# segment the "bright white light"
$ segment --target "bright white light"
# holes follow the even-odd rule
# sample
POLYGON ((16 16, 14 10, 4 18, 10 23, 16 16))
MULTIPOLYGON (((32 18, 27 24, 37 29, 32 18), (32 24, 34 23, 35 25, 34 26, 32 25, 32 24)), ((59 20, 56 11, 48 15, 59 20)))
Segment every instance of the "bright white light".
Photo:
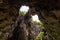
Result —
POLYGON ((32 20, 38 22, 40 22, 38 16, 39 15, 34 15, 33 17, 32 15, 32 20))
POLYGON ((21 7, 19 11, 24 12, 28 12, 29 8, 29 6, 21 6, 21 7))

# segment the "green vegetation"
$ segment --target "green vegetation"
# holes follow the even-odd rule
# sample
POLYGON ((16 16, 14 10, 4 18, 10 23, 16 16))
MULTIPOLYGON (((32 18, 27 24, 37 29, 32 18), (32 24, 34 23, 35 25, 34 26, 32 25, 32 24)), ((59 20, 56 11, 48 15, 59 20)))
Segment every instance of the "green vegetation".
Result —
POLYGON ((40 32, 36 38, 35 40, 42 40, 43 36, 44 36, 44 32, 40 32))
MULTIPOLYGON (((35 40, 42 40, 43 36, 44 36, 44 32, 41 31, 38 35, 37 35, 35 40)), ((44 29, 43 24, 41 21, 37 22, 32 20, 32 23, 38 23, 39 27, 41 30, 44 29)))
POLYGON ((19 12, 19 14, 24 16, 26 13, 27 12, 19 12))

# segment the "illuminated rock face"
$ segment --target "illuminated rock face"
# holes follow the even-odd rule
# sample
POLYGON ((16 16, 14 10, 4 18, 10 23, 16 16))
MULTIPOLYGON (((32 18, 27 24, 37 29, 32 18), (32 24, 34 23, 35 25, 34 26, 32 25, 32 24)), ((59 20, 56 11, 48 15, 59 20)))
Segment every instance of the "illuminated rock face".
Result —
MULTIPOLYGON (((8 0, 10 1, 6 0, 2 0, 1 2, 0 0, 0 40, 4 40, 8 38, 9 34, 11 37, 12 32, 15 27, 16 26, 11 27, 11 25, 13 25, 15 23, 17 14, 18 14, 18 9, 19 11, 18 7, 19 9, 21 5, 24 4, 25 4, 31 7, 30 9, 35 8, 35 11, 36 12, 38 12, 34 14, 38 14, 41 21, 42 20, 43 21, 45 25, 44 26, 49 36, 50 38, 51 36, 50 40, 60 40, 60 9, 59 11, 60 5, 60 0, 55 1, 55 0, 50 1, 52 0, 45 0, 47 1, 42 0, 38 1, 40 0, 34 1, 36 0, 30 0, 32 1, 28 0, 30 1, 24 0, 25 1, 20 0, 16 1, 18 0, 8 0), (24 2, 24 3, 23 4, 23 2, 24 2)), ((35 13, 33 12, 34 10, 30 11, 31 14, 35 13)))

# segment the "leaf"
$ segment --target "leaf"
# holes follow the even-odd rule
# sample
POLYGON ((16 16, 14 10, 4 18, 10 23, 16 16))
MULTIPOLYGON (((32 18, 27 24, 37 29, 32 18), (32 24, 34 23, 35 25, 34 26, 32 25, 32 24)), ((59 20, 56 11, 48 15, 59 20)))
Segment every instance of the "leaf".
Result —
POLYGON ((36 38, 35 40, 42 40, 43 36, 44 36, 44 32, 40 32, 36 38))
POLYGON ((19 14, 24 16, 26 13, 27 12, 19 12, 19 14))

